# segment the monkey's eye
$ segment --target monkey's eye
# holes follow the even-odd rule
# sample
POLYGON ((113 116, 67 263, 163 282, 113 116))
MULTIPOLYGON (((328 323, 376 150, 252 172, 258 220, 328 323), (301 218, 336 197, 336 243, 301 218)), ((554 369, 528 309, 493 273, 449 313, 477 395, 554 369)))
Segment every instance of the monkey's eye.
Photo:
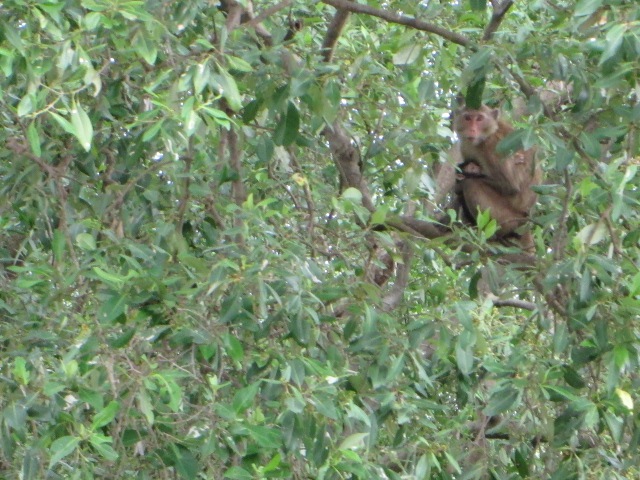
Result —
POLYGON ((465 114, 463 117, 465 121, 471 121, 473 120, 473 116, 469 114, 465 114))

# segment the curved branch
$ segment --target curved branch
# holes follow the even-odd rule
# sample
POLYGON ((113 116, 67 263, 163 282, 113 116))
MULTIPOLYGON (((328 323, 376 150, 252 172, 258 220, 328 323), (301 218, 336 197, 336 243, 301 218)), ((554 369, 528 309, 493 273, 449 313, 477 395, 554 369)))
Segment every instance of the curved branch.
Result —
POLYGON ((440 36, 456 44, 463 46, 471 46, 471 40, 464 36, 455 32, 445 29, 434 24, 409 17, 385 10, 376 9, 367 5, 358 4, 348 0, 321 0, 326 4, 330 5, 338 9, 343 9, 351 12, 366 14, 380 18, 389 22, 403 25, 440 36))

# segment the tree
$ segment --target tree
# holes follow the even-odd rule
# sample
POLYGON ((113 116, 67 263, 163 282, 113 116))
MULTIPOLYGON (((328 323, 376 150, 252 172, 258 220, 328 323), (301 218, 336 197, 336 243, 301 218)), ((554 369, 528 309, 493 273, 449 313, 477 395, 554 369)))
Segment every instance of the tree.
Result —
POLYGON ((44 2, 9 1, 0 12, 0 54, 2 114, 0 322, 2 387, 0 473, 8 478, 435 478, 634 478, 638 476, 640 315, 638 134, 639 104, 640 5, 622 0, 449 2, 249 1, 192 2, 55 0, 44 2), (484 102, 501 107, 517 128, 503 147, 515 150, 536 145, 546 176, 532 220, 537 252, 533 258, 490 240, 496 226, 488 214, 480 215, 477 228, 457 226, 445 234, 434 219, 447 203, 437 181, 453 140, 448 121, 453 96, 470 88, 477 99, 484 84, 484 102))

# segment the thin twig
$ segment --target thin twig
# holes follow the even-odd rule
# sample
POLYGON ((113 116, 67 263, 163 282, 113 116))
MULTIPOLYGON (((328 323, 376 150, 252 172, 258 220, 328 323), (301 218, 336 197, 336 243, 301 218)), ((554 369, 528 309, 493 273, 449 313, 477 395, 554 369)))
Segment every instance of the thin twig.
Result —
POLYGON ((308 237, 313 240, 315 227, 315 204, 309 183, 305 177, 302 169, 293 150, 294 149, 288 149, 291 163, 296 172, 303 177, 302 185, 305 195, 308 213, 308 237))
POLYGON ((289 6, 292 2, 292 0, 283 0, 277 4, 270 7, 262 11, 252 19, 242 25, 254 27, 263 21, 267 18, 281 10, 289 6))
POLYGON ((189 154, 184 160, 185 168, 185 172, 184 191, 179 201, 178 218, 176 227, 180 232, 184 232, 184 219, 187 207, 189 203, 190 196, 191 172, 192 158, 189 154))
POLYGON ((443 28, 431 23, 422 21, 415 18, 409 17, 385 10, 377 9, 363 4, 359 4, 346 0, 323 0, 323 3, 330 5, 338 9, 342 9, 357 13, 367 14, 373 16, 389 21, 389 22, 403 25, 440 36, 456 44, 463 46, 471 46, 471 41, 467 37, 452 31, 443 28))
POLYGON ((567 220, 569 213, 569 206, 572 193, 572 182, 568 171, 565 167, 564 173, 565 185, 565 196, 562 207, 562 211, 558 223, 558 229, 553 244, 554 259, 559 260, 564 256, 564 252, 567 234, 567 220))

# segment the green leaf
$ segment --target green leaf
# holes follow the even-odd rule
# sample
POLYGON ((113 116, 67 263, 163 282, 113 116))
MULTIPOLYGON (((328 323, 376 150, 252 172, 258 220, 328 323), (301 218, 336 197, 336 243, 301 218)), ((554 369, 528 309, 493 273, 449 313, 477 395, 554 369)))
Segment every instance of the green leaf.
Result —
POLYGON ((428 458, 426 454, 422 454, 416 465, 414 474, 416 479, 421 480, 430 478, 431 469, 431 465, 428 458))
POLYGON ((272 428, 261 426, 255 426, 247 425, 246 427, 251 437, 261 448, 270 449, 279 446, 282 440, 282 437, 280 431, 272 428))
POLYGON ((151 402, 148 394, 146 389, 142 389, 138 392, 137 397, 138 407, 145 417, 150 426, 154 425, 155 416, 151 402))
POLYGON ((603 413, 605 420, 611 434, 616 443, 620 443, 622 436, 624 424, 625 423, 622 418, 608 411, 603 413))
POLYGON ((17 110, 17 114, 19 117, 23 117, 31 113, 34 109, 34 105, 33 101, 34 99, 32 94, 26 94, 22 98, 18 104, 17 110))
POLYGON ((123 347, 127 346, 133 337, 137 330, 136 327, 130 327, 132 328, 125 329, 123 333, 114 337, 110 338, 108 342, 111 347, 115 349, 123 348, 123 347))
POLYGON ((95 430, 108 424, 114 419, 120 408, 120 403, 116 401, 111 400, 108 405, 95 415, 91 426, 91 430, 95 430))
POLYGON ((50 469, 60 461, 61 459, 75 451, 80 442, 80 439, 72 436, 64 436, 55 440, 51 445, 49 449, 51 456, 48 469, 50 469))
POLYGON ((29 448, 24 454, 22 465, 21 476, 21 480, 39 480, 41 477, 40 449, 34 448, 29 448))
POLYGON ((419 57, 422 51, 419 45, 415 43, 411 43, 400 50, 393 55, 392 60, 394 65, 409 65, 414 63, 419 57))
POLYGON ((133 45, 136 52, 150 65, 154 65, 156 61, 158 52, 155 42, 151 40, 146 37, 145 33, 140 31, 133 38, 133 45))
POLYGON ((90 12, 84 16, 83 21, 85 26, 87 30, 91 31, 96 29, 101 22, 102 18, 102 14, 98 12, 90 12))
POLYGON ((28 385, 30 380, 30 374, 27 369, 27 365, 26 360, 22 357, 18 357, 14 360, 13 377, 22 385, 28 385))
POLYGON ((530 470, 529 463, 526 456, 523 453, 523 448, 519 448, 515 450, 514 455, 512 461, 517 470, 519 474, 522 478, 528 478, 530 470))
POLYGON ((607 228, 605 222, 600 220, 595 223, 586 226, 581 229, 576 235, 576 237, 580 242, 583 246, 589 246, 594 245, 598 243, 607 238, 607 228))
POLYGON ((153 379, 157 380, 160 385, 163 386, 166 392, 169 396, 169 400, 168 405, 173 412, 177 412, 181 410, 183 393, 181 388, 169 374, 163 373, 159 373, 152 375, 153 379))
POLYGON ((129 270, 126 276, 125 276, 111 272, 108 272, 99 267, 93 267, 92 269, 96 276, 102 280, 106 282, 115 286, 120 286, 124 284, 132 278, 139 277, 139 274, 133 270, 129 270))
POLYGON ((73 102, 71 112, 70 110, 72 124, 74 129, 74 134, 79 141, 82 147, 88 152, 91 148, 91 144, 93 136, 93 127, 87 113, 82 108, 82 106, 73 102))
POLYGON ((36 126, 36 121, 30 123, 27 129, 27 138, 31 149, 34 155, 38 157, 42 156, 41 147, 41 143, 37 127, 36 126))
POLYGON ((593 135, 584 131, 580 136, 581 146, 589 156, 595 159, 599 159, 602 153, 601 146, 597 138, 593 135))
POLYGON ((508 135, 502 140, 501 140, 496 147, 496 152, 502 155, 509 156, 524 148, 525 137, 528 131, 520 129, 521 130, 516 130, 508 135))
POLYGON ((455 354, 456 352, 456 360, 458 368, 462 374, 467 375, 471 373, 473 369, 474 357, 473 352, 471 346, 463 348, 458 341, 456 345, 455 354))
MULTIPOLYGON (((263 473, 267 473, 276 471, 280 465, 281 465, 282 461, 281 455, 278 453, 264 466, 263 470, 262 468, 263 473)), ((273 444, 272 447, 274 446, 273 444)))
POLYGON ((311 322, 307 316, 298 312, 290 314, 289 330, 295 339, 302 345, 308 345, 311 338, 311 322))
POLYGON ((231 358, 234 362, 239 362, 243 359, 244 355, 244 350, 242 344, 235 336, 231 334, 227 334, 224 338, 225 351, 231 358))
POLYGON ((575 394, 569 389, 565 387, 552 385, 544 385, 543 388, 545 390, 550 394, 552 401, 563 401, 567 400, 573 402, 582 402, 582 398, 575 394))
POLYGON ((221 94, 226 100, 228 105, 234 112, 238 112, 242 107, 242 99, 238 87, 234 78, 219 64, 217 64, 217 68, 220 75, 220 85, 222 90, 221 94))
POLYGON ((288 146, 296 140, 298 133, 300 123, 300 119, 298 111, 293 102, 289 102, 288 105, 286 114, 281 115, 279 122, 274 132, 273 140, 276 145, 288 146))
POLYGON ((487 7, 487 5, 486 0, 470 0, 470 5, 472 10, 475 11, 485 11, 487 7))
POLYGON ((193 454, 188 450, 172 443, 171 447, 174 455, 174 465, 178 473, 182 478, 191 480, 196 478, 200 469, 199 463, 193 454))
POLYGON ((356 204, 362 204, 362 192, 358 189, 353 187, 349 187, 342 192, 342 198, 356 204))
POLYGON ((106 298, 103 302, 98 311, 98 320, 103 324, 108 324, 114 321, 124 314, 127 304, 127 297, 123 294, 118 294, 114 293, 106 298))
POLYGON ((384 225, 389 208, 389 207, 385 205, 380 207, 375 210, 371 216, 370 221, 371 225, 384 225))
POLYGON ((4 22, 0 22, 1 30, 5 38, 23 57, 25 53, 24 44, 20 36, 19 31, 15 29, 12 25, 4 22))
POLYGON ((257 394, 259 389, 260 384, 257 382, 252 384, 237 391, 234 395, 232 404, 234 411, 238 414, 243 412, 253 405, 257 394))
POLYGON ((355 433, 350 435, 343 440, 339 446, 339 450, 356 449, 360 449, 364 448, 365 444, 365 440, 369 434, 367 433, 355 433))
POLYGON ((72 123, 67 120, 63 117, 55 112, 49 110, 49 113, 56 122, 62 127, 64 131, 76 137, 76 130, 72 123))
POLYGON ((447 460, 453 469, 459 474, 462 472, 461 468, 459 464, 453 455, 452 456, 449 452, 445 451, 445 456, 447 460))
POLYGON ((626 25, 621 24, 617 24, 612 27, 607 33, 605 38, 606 40, 606 46, 600 58, 599 65, 601 65, 609 59, 616 55, 622 44, 623 38, 626 31, 626 25))
POLYGON ((160 120, 153 123, 150 127, 146 129, 142 137, 142 142, 148 142, 157 136, 157 135, 162 129, 165 120, 160 120))
POLYGON ((488 404, 483 411, 486 416, 495 416, 511 408, 516 402, 519 396, 519 391, 510 386, 506 386, 492 393, 488 404))
MULTIPOLYGON (((27 419, 27 406, 21 403, 12 402, 2 411, 3 419, 7 426, 9 426, 21 435, 25 434, 25 427, 27 419)), ((29 383, 19 382, 23 385, 27 385, 29 383)), ((16 377, 15 368, 14 370, 14 378, 16 377)))
POLYGON ((113 448, 110 444, 112 443, 112 438, 98 433, 92 433, 89 438, 89 441, 93 448, 104 458, 109 461, 114 461, 118 459, 119 455, 113 448))
POLYGON ((236 70, 245 73, 249 73, 253 71, 253 67, 247 62, 244 59, 230 55, 225 55, 225 58, 231 70, 236 70))
POLYGON ((253 480, 254 476, 250 472, 240 467, 234 466, 225 471, 224 478, 228 478, 234 480, 253 480))
POLYGON ((481 107, 483 99, 483 93, 485 86, 486 82, 486 78, 484 73, 480 73, 472 77, 472 78, 467 88, 467 91, 465 97, 465 104, 470 108, 474 109, 478 109, 481 107))
POLYGON ((87 233, 81 233, 76 236, 76 243, 79 248, 83 250, 88 252, 96 250, 97 246, 95 238, 91 234, 87 233))
POLYGON ((592 14, 602 6, 603 0, 580 0, 577 4, 574 10, 574 17, 588 16, 592 14))
POLYGON ((212 119, 213 119, 216 124, 220 125, 226 129, 230 128, 232 121, 231 119, 224 111, 209 107, 205 106, 200 108, 200 110, 208 115, 212 119))

